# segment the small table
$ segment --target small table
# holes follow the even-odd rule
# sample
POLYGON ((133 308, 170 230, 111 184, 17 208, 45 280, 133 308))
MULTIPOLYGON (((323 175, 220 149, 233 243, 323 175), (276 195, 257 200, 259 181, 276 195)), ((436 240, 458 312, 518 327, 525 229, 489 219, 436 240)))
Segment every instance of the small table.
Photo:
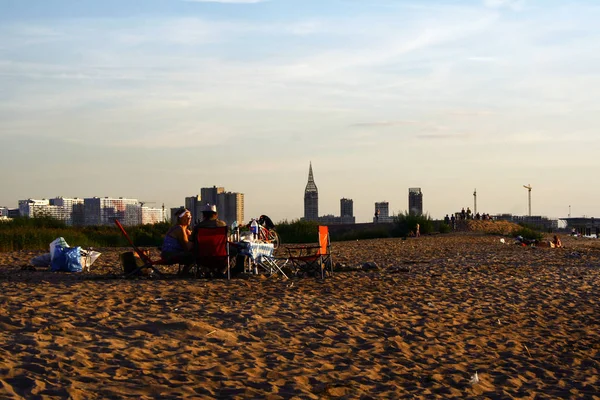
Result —
POLYGON ((251 271, 258 275, 258 268, 259 266, 271 275, 278 272, 282 274, 286 279, 290 279, 288 277, 282 269, 287 263, 289 259, 278 259, 273 256, 275 246, 273 243, 255 242, 238 242, 237 244, 238 250, 240 255, 248 256, 250 261, 250 267, 254 269, 251 271))
POLYGON ((243 241, 237 243, 239 250, 239 255, 244 255, 249 257, 251 264, 254 268, 254 273, 258 273, 258 269, 257 266, 260 265, 263 256, 272 257, 274 250, 274 246, 272 243, 250 242, 243 241))

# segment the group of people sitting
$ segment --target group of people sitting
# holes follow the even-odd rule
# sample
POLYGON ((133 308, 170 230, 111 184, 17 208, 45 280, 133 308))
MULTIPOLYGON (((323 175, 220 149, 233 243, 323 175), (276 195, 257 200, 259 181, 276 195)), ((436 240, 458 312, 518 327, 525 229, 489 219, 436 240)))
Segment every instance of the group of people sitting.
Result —
MULTIPOLYGON (((175 224, 166 232, 161 251, 161 256, 167 263, 184 265, 182 272, 183 275, 187 275, 195 262, 195 256, 192 251, 193 245, 192 231, 190 228, 192 224, 192 213, 187 209, 183 207, 175 212, 175 224)), ((206 204, 202 209, 202 220, 196 224, 196 227, 208 227, 210 228, 226 226, 226 223, 218 218, 217 210, 215 205, 206 204)))

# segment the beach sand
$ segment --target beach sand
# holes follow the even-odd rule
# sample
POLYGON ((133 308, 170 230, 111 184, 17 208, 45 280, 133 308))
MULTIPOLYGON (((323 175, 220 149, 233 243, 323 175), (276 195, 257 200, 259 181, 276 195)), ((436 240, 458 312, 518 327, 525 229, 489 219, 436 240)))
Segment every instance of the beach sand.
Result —
POLYGON ((331 244, 334 262, 347 271, 373 261, 380 269, 339 272, 323 281, 310 278, 288 280, 258 276, 221 282, 187 279, 124 280, 109 277, 119 272, 118 253, 128 249, 106 249, 88 274, 70 274, 20 270, 37 252, 0 253, 0 398, 177 398, 407 398, 428 399, 436 397, 521 398, 600 398, 600 241, 563 237, 564 249, 533 248, 499 243, 499 235, 451 234, 408 239, 380 239, 331 244), (479 382, 471 382, 476 372, 479 382))

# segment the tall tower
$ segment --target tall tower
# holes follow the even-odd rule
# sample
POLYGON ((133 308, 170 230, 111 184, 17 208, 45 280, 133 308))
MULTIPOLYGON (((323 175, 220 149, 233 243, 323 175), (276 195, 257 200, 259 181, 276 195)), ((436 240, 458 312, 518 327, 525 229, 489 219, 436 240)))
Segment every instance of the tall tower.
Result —
POLYGON ((309 165, 309 171, 308 182, 305 189, 304 198, 304 219, 308 221, 318 221, 318 190, 314 180, 312 168, 312 162, 309 165))
POLYGON ((409 213, 412 215, 423 215, 423 195, 420 188, 409 188, 409 213))
POLYGON ((353 201, 352 199, 342 198, 340 201, 340 216, 343 217, 352 217, 353 215, 353 201))

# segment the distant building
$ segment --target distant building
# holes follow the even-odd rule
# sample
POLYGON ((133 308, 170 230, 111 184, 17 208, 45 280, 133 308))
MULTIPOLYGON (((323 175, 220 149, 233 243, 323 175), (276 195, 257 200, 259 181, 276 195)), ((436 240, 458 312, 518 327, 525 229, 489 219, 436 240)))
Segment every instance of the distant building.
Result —
POLYGON ((511 222, 518 224, 525 224, 530 225, 538 229, 543 230, 554 230, 558 229, 558 219, 549 219, 543 216, 520 216, 509 214, 500 214, 493 216, 493 220, 503 220, 511 222))
POLYGON ((104 197, 104 198, 93 197, 84 199, 84 225, 90 226, 97 225, 113 225, 115 219, 119 220, 123 225, 130 226, 141 224, 141 206, 137 199, 115 198, 104 197))
POLYGON ((573 229, 580 234, 589 236, 595 234, 597 238, 600 238, 600 219, 593 217, 571 217, 567 218, 559 218, 566 222, 566 228, 573 229))
POLYGON ((194 224, 202 219, 201 216, 201 208, 202 204, 201 199, 201 195, 193 195, 195 196, 185 197, 185 208, 189 210, 192 216, 192 224, 194 224))
POLYGON ((221 215, 224 211, 219 207, 223 208, 223 203, 219 205, 218 195, 224 193, 225 191, 224 187, 218 187, 214 186, 211 188, 201 188, 200 196, 202 205, 208 204, 217 206, 217 212, 221 215))
POLYGON ((309 221, 318 221, 319 218, 318 213, 318 190, 314 180, 312 168, 312 162, 309 165, 309 172, 308 181, 305 189, 304 198, 304 220, 309 221))
POLYGON ((177 212, 181 207, 176 207, 174 208, 170 208, 169 217, 169 221, 174 224, 177 218, 176 214, 177 212))
MULTIPOLYGON (((12 220, 13 217, 14 219, 14 216, 11 216, 11 211, 9 208, 5 207, 0 207, 0 221, 5 222, 12 220)), ((18 208, 17 211, 17 217, 18 215, 18 208)))
POLYGON ((408 202, 409 212, 412 215, 423 215, 423 195, 420 188, 409 188, 408 202))
POLYGON ((218 195, 218 201, 221 205, 223 212, 219 214, 221 219, 229 225, 236 221, 239 225, 243 224, 244 218, 244 193, 226 192, 218 195))
POLYGON ((65 210, 64 217, 65 215, 65 223, 70 226, 80 226, 84 224, 84 199, 76 198, 71 198, 58 197, 49 200, 51 205, 54 205, 59 207, 63 207, 65 210))
POLYGON ((165 214, 165 210, 162 208, 153 208, 149 207, 141 206, 141 224, 153 224, 163 222, 167 219, 165 214))
POLYGON ((355 224, 355 217, 353 216, 336 216, 329 214, 331 215, 325 215, 318 218, 317 222, 322 225, 329 225, 350 224, 355 224))
POLYGON ((35 218, 36 214, 40 214, 44 208, 50 205, 49 200, 45 199, 40 200, 32 199, 25 200, 18 200, 19 213, 22 217, 35 218))
POLYGON ((31 218, 48 217, 64 222, 70 225, 72 224, 72 206, 67 206, 51 204, 50 200, 44 199, 41 200, 31 199, 19 200, 18 204, 19 206, 19 212, 20 216, 31 218))
POLYGON ((353 216, 353 200, 351 199, 342 198, 341 200, 340 198, 340 216, 342 217, 353 216))
POLYGON ((389 214, 389 203, 385 201, 381 202, 376 202, 375 205, 374 215, 379 209, 379 215, 378 219, 374 217, 373 218, 373 222, 377 222, 381 223, 386 222, 393 222, 393 218, 389 214))
POLYGON ((206 204, 215 205, 220 219, 231 225, 235 220, 239 225, 243 224, 245 218, 244 211, 244 194, 235 192, 226 192, 224 187, 218 187, 214 186, 210 188, 201 188, 201 194, 197 198, 197 216, 198 221, 202 219, 201 210, 206 204))

